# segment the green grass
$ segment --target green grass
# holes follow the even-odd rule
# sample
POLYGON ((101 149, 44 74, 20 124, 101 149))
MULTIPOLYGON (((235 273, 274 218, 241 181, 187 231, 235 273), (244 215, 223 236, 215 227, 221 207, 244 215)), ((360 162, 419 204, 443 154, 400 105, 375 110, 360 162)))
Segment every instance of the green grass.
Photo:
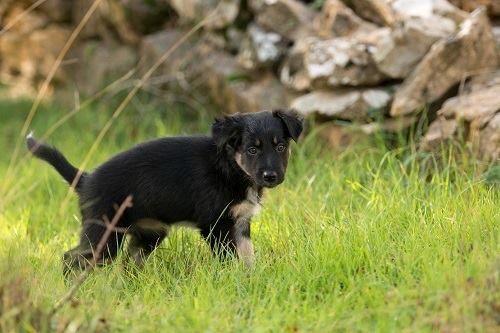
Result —
MULTIPOLYGON (((253 237, 257 255, 257 267, 250 273, 236 260, 222 263, 212 257, 206 245, 195 232, 182 229, 176 230, 149 259, 143 272, 129 272, 121 261, 96 271, 81 287, 74 300, 48 321, 44 319, 51 306, 69 289, 62 279, 60 259, 64 251, 76 244, 79 230, 79 216, 75 196, 48 165, 30 158, 17 163, 14 174, 5 175, 13 147, 30 104, 1 102, 0 111, 0 275, 0 332, 59 330, 129 332, 414 332, 441 331, 446 332, 499 331, 500 302, 499 284, 500 266, 500 195, 498 186, 485 184, 482 174, 485 167, 464 154, 455 159, 444 150, 442 161, 429 170, 423 170, 411 147, 389 150, 381 145, 361 145, 340 153, 322 149, 314 133, 294 148, 285 184, 266 193, 264 208, 253 222, 253 237), (69 192, 69 205, 61 206, 69 192)), ((117 120, 91 161, 92 168, 117 152, 145 139, 159 136, 209 131, 210 117, 193 115, 188 122, 179 112, 169 111, 160 116, 153 112, 138 113, 127 112, 117 120)), ((85 110, 66 123, 48 140, 59 148, 76 164, 80 163, 110 115, 105 105, 85 110)), ((67 111, 45 107, 37 114, 31 127, 40 136, 67 111)))

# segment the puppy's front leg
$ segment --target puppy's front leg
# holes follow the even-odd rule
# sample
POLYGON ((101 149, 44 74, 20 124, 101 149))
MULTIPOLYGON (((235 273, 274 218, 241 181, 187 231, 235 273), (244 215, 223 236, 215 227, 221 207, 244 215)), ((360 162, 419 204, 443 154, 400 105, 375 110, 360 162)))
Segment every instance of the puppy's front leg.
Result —
POLYGON ((253 247, 250 237, 250 223, 249 219, 245 219, 235 220, 231 219, 229 220, 219 221, 220 225, 205 228, 200 230, 202 235, 210 245, 213 252, 223 258, 230 253, 236 253, 247 267, 252 267, 255 261, 253 247))
POLYGON ((237 220, 233 228, 233 236, 236 247, 236 251, 239 257, 244 263, 248 268, 253 268, 255 264, 255 257, 254 250, 252 242, 250 238, 250 220, 248 219, 237 220))

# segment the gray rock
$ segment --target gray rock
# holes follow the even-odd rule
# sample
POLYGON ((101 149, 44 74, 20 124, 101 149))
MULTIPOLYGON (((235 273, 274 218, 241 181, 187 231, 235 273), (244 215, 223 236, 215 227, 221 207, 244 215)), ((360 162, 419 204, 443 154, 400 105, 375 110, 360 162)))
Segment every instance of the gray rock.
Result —
POLYGON ((239 65, 236 59, 229 54, 222 51, 212 51, 203 59, 201 73, 203 82, 202 87, 207 87, 204 91, 208 93, 212 99, 225 113, 248 112, 253 112, 278 108, 288 105, 288 95, 286 90, 274 76, 270 73, 264 73, 258 80, 251 80, 247 74, 239 65))
POLYGON ((471 74, 496 68, 497 64, 497 55, 492 30, 484 9, 477 9, 461 25, 459 31, 451 37, 436 42, 431 48, 429 52, 406 79, 396 94, 390 112, 392 116, 406 115, 417 111, 427 104, 437 100, 450 88, 471 74))
POLYGON ((311 88, 373 85, 380 83, 387 77, 379 71, 373 59, 372 54, 375 45, 386 35, 390 33, 388 27, 374 31, 364 36, 359 35, 351 38, 345 37, 323 40, 312 38, 305 39, 296 44, 289 54, 282 68, 280 75, 281 80, 286 86, 299 91, 311 88))
POLYGON ((451 34, 455 31, 456 27, 455 23, 449 19, 433 15, 426 18, 416 17, 410 17, 396 25, 389 35, 384 36, 380 43, 378 43, 374 49, 373 57, 379 70, 386 75, 392 78, 405 78, 413 69, 428 51, 434 42, 451 34))
POLYGON ((238 60, 243 67, 247 69, 254 69, 272 65, 278 61, 284 54, 286 50, 287 43, 282 36, 276 33, 266 31, 255 25, 250 25, 248 29, 246 37, 241 44, 238 56, 238 60))
POLYGON ((315 91, 297 98, 291 103, 291 107, 305 116, 315 113, 324 116, 335 119, 339 119, 361 121, 368 121, 370 118, 370 113, 377 109, 379 113, 389 105, 392 96, 386 91, 381 89, 343 89, 345 90, 323 91, 315 91))
POLYGON ((305 67, 305 54, 307 53, 311 43, 312 43, 317 39, 311 38, 307 38, 302 40, 297 41, 293 47, 289 52, 280 71, 280 81, 287 87, 296 91, 303 91, 309 89, 311 86, 311 80, 305 67))
POLYGON ((467 135, 463 139, 467 140, 472 148, 478 153, 479 157, 486 160, 497 161, 500 157, 500 69, 494 72, 482 74, 475 77, 468 83, 461 95, 451 98, 446 101, 438 112, 439 118, 432 123, 428 131, 423 138, 421 144, 421 149, 428 151, 434 150, 442 144, 455 140, 460 133, 467 135))
POLYGON ((460 120, 464 120, 469 123, 474 127, 481 128, 494 116, 496 112, 500 111, 500 84, 499 84, 488 87, 476 88, 469 93, 450 98, 443 104, 442 108, 438 111, 438 115, 441 115, 447 118, 455 118, 460 120))
POLYGON ((488 71, 475 75, 465 84, 464 89, 461 93, 469 93, 486 89, 493 87, 500 86, 500 69, 497 68, 496 70, 488 71))

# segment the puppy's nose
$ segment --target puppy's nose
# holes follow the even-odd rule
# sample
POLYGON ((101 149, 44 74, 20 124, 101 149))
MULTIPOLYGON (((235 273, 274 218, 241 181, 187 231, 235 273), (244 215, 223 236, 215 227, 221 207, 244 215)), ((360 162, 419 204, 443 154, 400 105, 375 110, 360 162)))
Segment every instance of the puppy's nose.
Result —
POLYGON ((275 182, 277 179, 277 172, 273 171, 264 171, 263 173, 263 177, 264 181, 271 183, 275 182))

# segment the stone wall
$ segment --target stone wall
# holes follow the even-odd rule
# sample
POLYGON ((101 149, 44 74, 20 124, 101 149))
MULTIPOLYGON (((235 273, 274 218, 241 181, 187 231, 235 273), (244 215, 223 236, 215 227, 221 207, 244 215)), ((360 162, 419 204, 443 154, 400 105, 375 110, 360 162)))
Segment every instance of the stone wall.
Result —
MULTIPOLYGON (((197 23, 206 20, 204 27, 173 52, 154 74, 145 88, 161 87, 170 91, 196 93, 207 97, 225 113, 250 112, 266 109, 292 107, 307 116, 314 115, 322 121, 331 122, 322 133, 338 146, 349 142, 349 130, 335 123, 352 124, 358 134, 369 135, 381 131, 395 132, 404 130, 422 119, 435 119, 421 141, 421 150, 431 150, 443 143, 464 136, 484 159, 496 160, 500 159, 500 27, 493 24, 500 15, 499 0, 337 0, 315 1, 281 0, 221 0, 162 0, 100 0, 99 5, 62 62, 51 84, 51 93, 69 91, 71 95, 91 96, 113 81, 126 76, 129 87, 197 23)), ((33 95, 47 76, 69 36, 95 0, 48 0, 32 10, 26 11, 36 0, 2 0, 0 7, 0 81, 12 95, 33 95)))

